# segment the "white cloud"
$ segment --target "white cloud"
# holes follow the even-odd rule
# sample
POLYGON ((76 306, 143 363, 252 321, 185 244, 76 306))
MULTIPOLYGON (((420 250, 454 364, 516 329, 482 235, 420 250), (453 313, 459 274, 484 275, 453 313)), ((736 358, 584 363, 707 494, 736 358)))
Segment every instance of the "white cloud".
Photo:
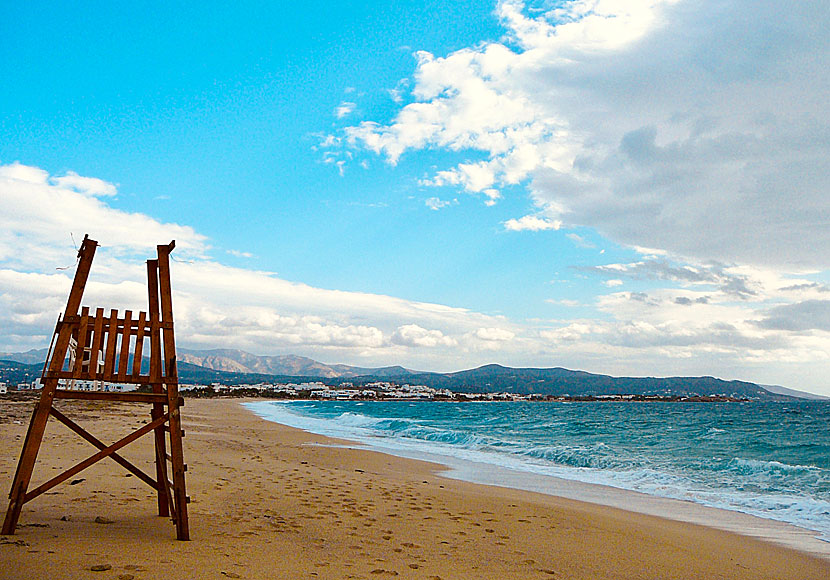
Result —
POLYGON ((351 114, 356 108, 356 103, 347 101, 343 101, 336 107, 335 111, 335 115, 339 120, 351 114))
MULTIPOLYGON (((408 352, 436 345, 453 346, 459 337, 481 327, 502 324, 500 318, 438 304, 410 301, 383 295, 322 289, 283 280, 272 273, 228 266, 213 260, 206 238, 187 226, 160 222, 146 215, 119 211, 76 187, 78 183, 95 183, 71 178, 72 185, 37 168, 14 164, 0 167, 0 258, 0 351, 46 346, 58 312, 62 310, 74 271, 75 250, 70 235, 88 233, 100 242, 84 303, 137 311, 144 307, 146 295, 144 259, 154 257, 156 244, 176 239, 176 248, 171 265, 178 339, 187 345, 236 347, 264 353, 284 348, 319 355, 319 348, 351 360, 357 357, 385 364, 394 356, 408 356, 408 352)), ((228 249, 230 255, 250 257, 248 253, 228 249)))
POLYGON ((651 374, 713 374, 822 390, 821 378, 830 374, 830 330, 826 325, 828 287, 806 276, 786 276, 772 270, 732 266, 675 264, 662 257, 583 270, 612 279, 658 280, 678 287, 608 294, 592 305, 590 296, 578 303, 558 299, 559 304, 598 310, 596 319, 519 322, 446 305, 412 301, 384 295, 323 289, 281 279, 272 273, 228 266, 212 258, 208 240, 188 226, 160 222, 148 216, 113 209, 103 200, 61 185, 39 168, 14 165, 0 168, 0 284, 0 350, 11 351, 47 346, 57 315, 63 308, 74 269, 55 270, 72 264, 76 253, 67 232, 89 233, 100 241, 84 304, 140 311, 146 302, 145 259, 154 256, 156 243, 177 240, 172 271, 177 338, 182 346, 207 347, 226 346, 266 354, 291 352, 333 362, 369 365, 399 364, 429 370, 457 370, 495 361, 518 366, 562 366, 629 375, 645 369, 651 374))
POLYGON ((561 227, 561 221, 553 220, 532 215, 528 215, 517 219, 510 219, 504 222, 505 229, 512 231, 523 231, 527 230, 531 231, 556 230, 561 227))
POLYGON ((448 206, 452 205, 453 202, 441 199, 437 197, 430 197, 425 200, 425 205, 430 209, 436 211, 448 206))
POLYGON ((236 257, 245 258, 252 258, 254 257, 253 253, 236 250, 230 249, 232 250, 226 250, 227 253, 236 257))
POLYGON ((500 342, 512 340, 515 336, 515 333, 502 328, 480 328, 475 331, 475 337, 481 340, 500 342))
POLYGON ((830 257, 830 231, 824 218, 830 210, 830 101, 825 97, 830 91, 830 12, 817 0, 790 5, 764 0, 754 3, 750 11, 744 2, 691 0, 638 2, 578 0, 532 16, 518 1, 500 2, 497 9, 507 31, 507 41, 486 43, 441 57, 420 52, 412 92, 416 101, 403 107, 390 124, 367 122, 345 129, 346 142, 383 154, 393 165, 408 150, 439 148, 486 158, 439 169, 424 183, 457 186, 474 193, 528 180, 534 201, 569 226, 589 226, 625 245, 650 247, 695 259, 785 267, 825 267, 830 257))
POLYGON ((417 347, 455 346, 457 344, 456 340, 443 334, 440 330, 428 330, 415 324, 402 325, 393 333, 391 338, 393 343, 406 346, 417 347))
POLYGON ((115 185, 97 178, 83 177, 74 172, 70 171, 65 176, 52 178, 51 182, 62 188, 70 189, 87 195, 98 196, 114 196, 118 193, 115 185))

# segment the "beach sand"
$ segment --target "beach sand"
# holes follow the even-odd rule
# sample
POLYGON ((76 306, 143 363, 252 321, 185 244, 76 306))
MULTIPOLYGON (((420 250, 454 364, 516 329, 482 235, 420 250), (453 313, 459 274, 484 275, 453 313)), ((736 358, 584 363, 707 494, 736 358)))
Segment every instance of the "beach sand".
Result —
MULTIPOLYGON (((830 579, 830 561, 719 530, 531 492, 473 484, 440 476, 440 466, 364 450, 339 447, 339 442, 265 421, 242 407, 239 400, 188 400, 183 410, 191 538, 191 542, 176 542, 173 523, 156 515, 154 491, 108 459, 78 475, 73 486, 67 482, 25 505, 16 535, 0 537, 0 579, 58 578, 161 579, 241 578, 252 579, 442 578, 531 579, 699 578, 704 579, 830 579)), ((59 406, 104 441, 114 441, 146 419, 147 407, 128 404, 73 403, 59 406)), ((33 480, 34 484, 92 454, 96 450, 55 421, 50 422, 33 480)), ((0 403, 0 484, 5 495, 9 488, 32 408, 33 401, 0 403)), ((152 440, 148 437, 127 447, 123 454, 151 474, 152 440)))

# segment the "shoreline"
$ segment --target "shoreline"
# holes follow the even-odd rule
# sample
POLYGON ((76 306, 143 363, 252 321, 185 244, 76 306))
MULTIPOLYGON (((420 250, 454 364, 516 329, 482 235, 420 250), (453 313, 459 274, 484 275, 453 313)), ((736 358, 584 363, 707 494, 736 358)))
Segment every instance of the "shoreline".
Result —
MULTIPOLYGON (((830 562, 798 551, 719 530, 527 491, 470 483, 447 477, 445 469, 432 463, 347 447, 350 442, 316 435, 262 419, 241 405, 242 400, 188 400, 183 411, 192 542, 176 542, 172 523, 155 515, 152 490, 111 463, 100 463, 79 476, 85 480, 76 485, 65 484, 25 506, 16 536, 0 536, 0 579, 51 578, 273 578, 412 578, 440 580, 475 578, 628 578, 823 579, 830 575, 830 562), (94 565, 111 566, 107 573, 90 571, 94 565), (98 515, 111 523, 94 523, 98 515)), ((66 409, 104 440, 112 440, 144 418, 145 408, 130 404, 86 405, 66 409)), ((41 478, 54 468, 88 456, 93 448, 73 435, 50 424, 35 476, 41 478)), ((9 485, 29 417, 20 424, 2 408, 7 416, 0 416, 0 485, 9 485)), ((153 465, 145 450, 125 448, 125 454, 143 468, 153 465)))
POLYGON ((267 405, 271 401, 250 400, 241 404, 260 418, 291 428, 326 437, 345 439, 350 443, 342 447, 370 450, 399 457, 429 462, 441 467, 441 476, 473 483, 540 493, 672 520, 700 525, 770 542, 830 560, 830 542, 820 539, 821 532, 784 521, 693 501, 651 494, 597 482, 591 482, 528 471, 421 448, 412 448, 398 441, 349 436, 326 427, 324 418, 293 424, 282 414, 276 417, 260 414, 257 407, 267 405))

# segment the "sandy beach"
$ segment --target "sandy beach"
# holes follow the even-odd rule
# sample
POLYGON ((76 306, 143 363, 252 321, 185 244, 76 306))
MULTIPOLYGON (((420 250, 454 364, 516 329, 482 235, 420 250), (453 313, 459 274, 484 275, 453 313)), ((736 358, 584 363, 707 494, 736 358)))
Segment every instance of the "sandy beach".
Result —
MULTIPOLYGON (((582 579, 594 578, 823 579, 830 577, 830 561, 724 531, 531 492, 468 483, 441 476, 441 466, 335 445, 339 442, 262 420, 233 399, 189 400, 183 410, 192 542, 177 542, 172 523, 155 515, 155 498, 151 489, 111 461, 102 462, 25 506, 15 536, 0 536, 0 579, 53 578, 169 579, 234 578, 416 578, 420 579, 487 578, 512 579, 555 578, 582 579)), ((146 419, 147 408, 129 404, 74 403, 60 407, 104 441, 114 441, 146 419)), ((34 401, 0 402, 0 483, 5 501, 34 401)), ((32 482, 44 481, 54 469, 67 467, 92 454, 95 449, 52 420, 32 482)), ((148 438, 126 448, 124 455, 151 473, 152 440, 148 438)))

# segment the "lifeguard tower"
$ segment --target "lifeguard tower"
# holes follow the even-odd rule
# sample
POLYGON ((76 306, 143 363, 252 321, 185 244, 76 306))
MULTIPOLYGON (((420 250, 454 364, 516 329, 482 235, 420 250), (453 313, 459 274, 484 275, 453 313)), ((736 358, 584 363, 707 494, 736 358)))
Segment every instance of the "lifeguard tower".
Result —
POLYGON ((172 518, 178 540, 189 540, 185 478, 180 410, 184 400, 179 396, 169 268, 169 256, 176 244, 157 245, 157 259, 147 261, 149 308, 134 318, 131 310, 121 313, 113 309, 106 316, 104 308, 97 308, 93 315, 88 307, 80 306, 97 243, 85 236, 78 253, 78 261, 65 312, 58 320, 41 378, 42 392, 31 419, 9 496, 10 501, 2 529, 3 534, 14 534, 23 505, 103 459, 110 458, 157 491, 158 515, 172 518), (73 399, 115 402, 142 402, 151 406, 150 421, 111 445, 102 442, 53 406, 54 399, 73 399), (46 426, 51 416, 98 449, 96 453, 31 490, 29 485, 46 426), (148 475, 118 453, 120 449, 150 433, 154 435, 156 476, 148 475), (150 392, 124 392, 107 390, 107 385, 131 385, 148 386, 150 392), (149 358, 149 364, 142 365, 145 356, 149 358))

